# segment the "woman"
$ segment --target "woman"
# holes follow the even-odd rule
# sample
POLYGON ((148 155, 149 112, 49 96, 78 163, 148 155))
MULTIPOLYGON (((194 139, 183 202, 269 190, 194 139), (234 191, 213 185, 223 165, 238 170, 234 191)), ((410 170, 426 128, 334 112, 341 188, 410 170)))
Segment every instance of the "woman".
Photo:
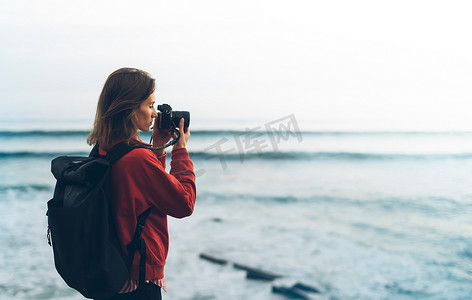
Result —
MULTIPOLYGON (((134 149, 115 163, 112 168, 113 207, 117 230, 123 251, 128 254, 127 245, 132 241, 137 223, 137 217, 151 206, 142 235, 147 248, 145 285, 138 286, 140 254, 136 251, 130 274, 130 278, 116 296, 108 299, 161 299, 161 288, 167 291, 164 275, 164 267, 168 249, 169 240, 167 226, 167 215, 179 218, 190 216, 194 209, 196 193, 195 178, 192 162, 185 147, 190 135, 189 129, 184 129, 184 122, 182 118, 178 127, 180 137, 173 147, 170 173, 165 172, 166 150, 151 150, 144 148, 134 149)), ((132 145, 144 145, 138 135, 138 130, 147 132, 154 121, 152 147, 164 146, 171 138, 171 131, 159 129, 156 122, 158 115, 155 109, 155 80, 146 72, 132 68, 123 68, 114 72, 108 77, 99 98, 94 126, 86 141, 91 145, 99 143, 99 154, 104 155, 116 144, 124 141, 132 145)))

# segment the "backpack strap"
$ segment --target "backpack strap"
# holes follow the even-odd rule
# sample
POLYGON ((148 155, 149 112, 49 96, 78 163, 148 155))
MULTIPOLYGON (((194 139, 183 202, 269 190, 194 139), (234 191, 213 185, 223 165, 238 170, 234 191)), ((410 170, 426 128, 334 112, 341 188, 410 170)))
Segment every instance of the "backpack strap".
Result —
MULTIPOLYGON (((122 157, 132 150, 138 148, 144 148, 144 147, 140 145, 136 145, 132 146, 128 144, 125 142, 120 142, 113 146, 107 153, 105 157, 111 165, 117 161, 122 157)), ((99 146, 98 144, 99 143, 95 144, 91 151, 89 155, 89 157, 100 157, 99 150, 99 146)))
POLYGON ((137 225, 134 237, 132 241, 127 246, 129 258, 130 270, 134 259, 135 252, 139 251, 140 255, 139 270, 139 286, 143 285, 145 281, 145 276, 146 270, 145 265, 147 253, 146 248, 146 243, 142 237, 142 233, 145 225, 146 220, 151 210, 151 206, 137 217, 137 225))
POLYGON ((112 147, 107 153, 105 157, 109 162, 111 164, 115 163, 118 160, 133 149, 140 148, 139 146, 131 146, 129 145, 125 142, 120 142, 112 147))
POLYGON ((92 149, 89 155, 89 157, 97 157, 101 156, 99 154, 99 146, 97 142, 92 149))

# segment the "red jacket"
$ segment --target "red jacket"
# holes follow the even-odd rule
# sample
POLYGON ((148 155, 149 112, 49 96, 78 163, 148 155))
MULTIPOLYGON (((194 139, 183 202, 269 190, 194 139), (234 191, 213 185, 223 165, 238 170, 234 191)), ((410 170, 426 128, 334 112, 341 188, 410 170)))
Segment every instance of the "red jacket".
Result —
MULTIPOLYGON (((146 271, 146 280, 160 279, 164 277, 164 266, 168 251, 169 239, 167 225, 167 215, 178 218, 182 218, 191 215, 195 206, 196 194, 195 175, 193 169, 193 164, 186 149, 182 148, 172 151, 172 157, 170 174, 165 171, 166 155, 158 157, 149 149, 139 148, 131 151, 115 163, 112 168, 113 206, 116 219, 117 229, 123 251, 128 254, 126 246, 132 241, 137 223, 137 217, 148 208, 152 207, 142 234, 147 246, 146 271)), ((131 280, 138 280, 139 261, 140 255, 136 251, 131 272, 131 280)), ((100 147, 100 154, 107 154, 100 147)))

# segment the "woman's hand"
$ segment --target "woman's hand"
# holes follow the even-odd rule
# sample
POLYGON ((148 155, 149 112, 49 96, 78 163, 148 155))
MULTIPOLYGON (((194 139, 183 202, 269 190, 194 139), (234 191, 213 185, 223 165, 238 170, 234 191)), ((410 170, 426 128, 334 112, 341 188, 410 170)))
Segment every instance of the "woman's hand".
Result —
MULTIPOLYGON (((172 136, 171 131, 172 133, 172 129, 163 129, 158 126, 160 119, 161 115, 158 115, 154 120, 152 136, 152 141, 153 139, 152 146, 155 147, 160 147, 165 145, 170 140, 172 136)), ((165 149, 161 149, 163 150, 155 150, 154 153, 158 155, 162 155, 165 153, 165 149)))
POLYGON ((185 148, 186 146, 186 144, 190 136, 190 132, 189 128, 186 128, 186 130, 184 130, 184 118, 181 118, 180 121, 179 125, 179 129, 180 137, 176 144, 173 147, 173 149, 185 148))
POLYGON ((159 279, 158 282, 158 286, 160 286, 166 293, 167 291, 167 290, 165 278, 161 278, 163 279, 159 279))

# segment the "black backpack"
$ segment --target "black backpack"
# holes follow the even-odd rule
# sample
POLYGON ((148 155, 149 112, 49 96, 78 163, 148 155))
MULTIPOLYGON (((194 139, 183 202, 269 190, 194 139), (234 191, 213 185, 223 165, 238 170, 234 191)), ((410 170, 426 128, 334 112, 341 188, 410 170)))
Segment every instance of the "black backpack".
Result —
POLYGON ((120 290, 129 277, 130 269, 135 252, 139 251, 141 255, 139 271, 139 285, 145 282, 145 271, 146 246, 141 236, 150 208, 139 216, 134 239, 128 246, 129 256, 125 256, 120 245, 114 223, 111 207, 110 173, 111 165, 127 153, 136 148, 125 143, 118 143, 104 156, 98 155, 98 144, 94 147, 89 157, 73 156, 61 156, 54 159, 51 165, 51 170, 57 181, 52 199, 48 201, 48 241, 53 249, 55 266, 58 272, 67 284, 78 291, 87 298, 100 298, 112 296, 120 290))

